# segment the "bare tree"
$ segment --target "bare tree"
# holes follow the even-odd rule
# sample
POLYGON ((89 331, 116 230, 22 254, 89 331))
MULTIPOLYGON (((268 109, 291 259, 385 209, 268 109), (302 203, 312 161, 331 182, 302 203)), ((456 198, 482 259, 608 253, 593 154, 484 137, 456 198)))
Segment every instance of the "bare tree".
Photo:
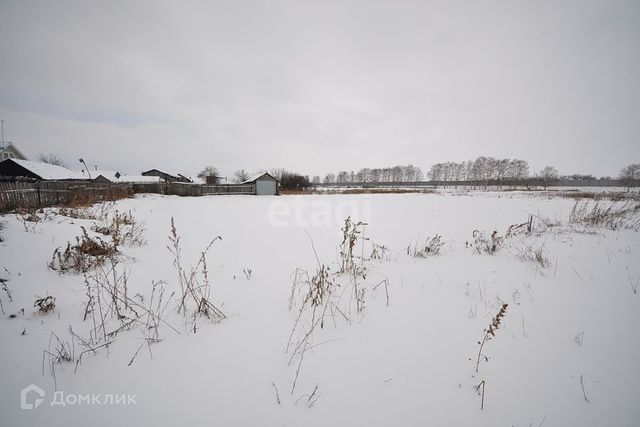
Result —
POLYGON ((284 171, 281 176, 280 181, 281 188, 284 190, 289 190, 300 191, 304 190, 310 186, 309 177, 293 172, 284 171))
POLYGON ((283 175, 289 172, 286 169, 282 168, 272 168, 267 172, 279 181, 281 181, 283 175))
POLYGON ((448 182, 459 183, 465 182, 471 183, 475 186, 481 185, 486 188, 490 184, 500 186, 507 183, 514 185, 524 181, 529 176, 529 167, 526 161, 515 159, 498 159, 491 157, 480 156, 474 160, 459 163, 453 162, 446 162, 433 164, 428 173, 429 180, 443 183, 446 186, 448 182))
POLYGON ((237 170, 234 174, 234 179, 236 183, 241 183, 248 180, 250 177, 249 173, 245 170, 243 169, 239 169, 241 170, 237 170))
POLYGON ((212 166, 206 166, 197 176, 197 177, 205 180, 209 184, 214 185, 219 183, 220 177, 219 171, 216 167, 212 166))
POLYGON ((640 184, 640 164, 631 164, 622 169, 619 176, 620 180, 627 186, 627 192, 630 191, 631 187, 635 186, 640 184))
POLYGON ((329 173, 325 176, 324 181, 324 183, 327 184, 334 183, 336 182, 336 178, 335 174, 331 173, 329 173))
POLYGON ((67 164, 59 157, 54 154, 50 153, 48 154, 40 154, 38 158, 40 162, 63 167, 68 168, 67 164))
POLYGON ((540 171, 539 176, 545 189, 552 183, 557 182, 559 175, 558 170, 554 167, 550 166, 546 166, 540 171))

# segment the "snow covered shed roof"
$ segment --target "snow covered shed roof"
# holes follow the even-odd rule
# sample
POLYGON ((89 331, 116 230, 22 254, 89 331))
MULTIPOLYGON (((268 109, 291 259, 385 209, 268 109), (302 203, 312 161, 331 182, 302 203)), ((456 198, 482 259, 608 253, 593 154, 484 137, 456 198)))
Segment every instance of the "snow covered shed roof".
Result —
POLYGON ((155 176, 132 175, 122 175, 117 181, 117 182, 140 183, 158 183, 163 182, 162 178, 155 176))
POLYGON ((155 176, 131 175, 125 175, 120 173, 116 171, 94 171, 91 176, 95 176, 95 181, 106 181, 114 183, 159 183, 163 181, 161 177, 155 176))
POLYGON ((87 180, 86 176, 80 172, 71 170, 63 167, 40 162, 15 159, 8 159, 0 162, 0 175, 16 177, 28 177, 43 180, 87 180))
POLYGON ((248 184, 252 183, 256 181, 264 176, 266 176, 277 182, 279 182, 277 179, 267 172, 263 172, 254 175, 248 179, 240 183, 241 184, 248 184))

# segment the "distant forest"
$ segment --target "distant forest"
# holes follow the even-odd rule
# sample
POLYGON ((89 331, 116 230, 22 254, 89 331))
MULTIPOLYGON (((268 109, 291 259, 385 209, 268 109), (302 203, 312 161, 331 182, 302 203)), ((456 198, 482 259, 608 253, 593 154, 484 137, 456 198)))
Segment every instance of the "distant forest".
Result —
MULTIPOLYGON (((577 184, 598 181, 605 183, 634 186, 640 181, 640 164, 632 164, 622 169, 618 177, 597 177, 586 174, 560 175, 555 167, 547 166, 532 175, 528 162, 520 159, 499 159, 492 157, 481 156, 473 160, 458 162, 443 162, 432 165, 426 176, 428 182, 449 183, 469 183, 489 185, 511 185, 518 184, 547 186, 562 182, 573 182, 577 184)), ((419 167, 410 164, 383 168, 363 168, 356 172, 340 171, 336 173, 329 173, 323 178, 315 175, 310 181, 314 184, 385 183, 404 183, 425 181, 425 176, 419 167)))

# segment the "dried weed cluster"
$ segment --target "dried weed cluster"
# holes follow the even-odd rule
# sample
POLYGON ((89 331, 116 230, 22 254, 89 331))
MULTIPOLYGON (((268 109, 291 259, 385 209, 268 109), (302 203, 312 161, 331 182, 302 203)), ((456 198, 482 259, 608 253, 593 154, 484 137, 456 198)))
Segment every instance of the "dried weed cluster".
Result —
POLYGON ((384 245, 377 244, 373 242, 372 243, 372 248, 371 253, 369 257, 370 260, 389 260, 390 250, 384 245))
POLYGON ((487 239, 482 232, 478 230, 474 230, 472 234, 473 238, 473 243, 466 242, 466 247, 472 247, 476 253, 480 254, 484 253, 491 254, 495 254, 498 248, 501 244, 503 240, 495 229, 487 239))
POLYGON ((580 225, 588 227, 601 227, 611 230, 627 229, 636 231, 640 230, 640 203, 631 201, 621 202, 614 202, 605 207, 598 201, 593 202, 589 200, 582 201, 578 200, 574 205, 569 216, 569 224, 574 225, 580 225))
POLYGON ((361 239, 360 235, 364 233, 364 228, 367 224, 363 222, 353 222, 349 216, 347 218, 342 229, 343 239, 340 248, 340 258, 341 262, 340 271, 342 273, 350 272, 355 273, 357 272, 356 257, 354 254, 354 248, 358 240, 361 239))
POLYGON ((290 394, 294 392, 305 354, 309 350, 319 345, 314 343, 315 335, 326 326, 328 321, 336 328, 341 320, 351 324, 354 315, 363 315, 366 307, 366 296, 384 284, 387 307, 389 303, 388 280, 383 280, 374 285, 367 280, 367 261, 387 259, 390 251, 383 245, 371 243, 371 255, 367 260, 363 255, 368 239, 364 237, 364 228, 367 224, 363 222, 353 222, 349 216, 342 227, 342 240, 339 245, 340 258, 334 271, 330 265, 321 263, 316 254, 317 268, 311 272, 298 267, 293 274, 293 283, 289 300, 289 309, 297 313, 285 350, 289 358, 288 365, 297 364, 290 394))
POLYGON ((55 298, 52 296, 48 296, 41 298, 37 297, 34 303, 34 307, 37 307, 39 312, 42 314, 46 314, 54 310, 55 306, 56 306, 55 302, 55 298))
POLYGON ((137 223, 131 211, 122 213, 116 210, 113 216, 105 215, 101 215, 97 221, 92 225, 91 230, 106 236, 111 236, 112 240, 116 246, 122 245, 133 246, 141 246, 146 243, 143 236, 145 230, 142 224, 137 223))
POLYGON ((62 273, 85 273, 92 269, 102 265, 109 259, 117 258, 118 252, 116 241, 106 241, 98 237, 94 238, 90 237, 84 227, 81 227, 82 232, 82 236, 76 236, 76 244, 72 245, 69 241, 64 251, 60 248, 56 248, 49 263, 49 268, 62 273))
POLYGON ((436 234, 433 238, 427 237, 426 241, 419 246, 417 241, 412 248, 411 244, 407 248, 407 254, 413 257, 420 258, 426 258, 432 256, 439 255, 440 251, 444 244, 442 241, 442 236, 436 234))
POLYGON ((85 227, 81 226, 82 234, 76 237, 76 242, 73 246, 69 241, 65 249, 55 248, 48 268, 63 273, 85 273, 103 265, 109 260, 115 260, 120 256, 119 247, 124 246, 140 246, 146 243, 143 236, 144 232, 143 226, 137 222, 131 212, 121 213, 116 210, 114 214, 110 215, 108 206, 102 204, 98 219, 93 223, 91 230, 108 238, 106 240, 98 236, 93 237, 89 235, 85 227))

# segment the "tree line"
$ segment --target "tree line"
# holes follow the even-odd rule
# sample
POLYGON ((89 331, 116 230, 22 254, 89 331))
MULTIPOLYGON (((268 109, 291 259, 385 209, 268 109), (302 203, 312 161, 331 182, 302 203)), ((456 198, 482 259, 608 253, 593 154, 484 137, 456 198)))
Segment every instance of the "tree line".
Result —
POLYGON ((530 168, 527 161, 516 159, 498 159, 491 157, 480 156, 474 160, 470 160, 465 162, 451 162, 437 163, 432 165, 428 173, 429 180, 442 182, 457 181, 455 182, 466 181, 486 182, 497 181, 505 181, 516 182, 528 177, 530 168))
MULTIPOLYGON (((358 183, 395 182, 413 182, 422 181, 424 178, 422 170, 418 167, 410 164, 405 166, 401 165, 391 167, 379 168, 363 168, 356 172, 352 171, 350 172, 342 170, 336 173, 328 173, 324 178, 322 182, 328 184, 339 183, 337 184, 358 183)), ((311 182, 318 184, 321 182, 319 176, 315 176, 311 182)))
MULTIPOLYGON (((427 181, 441 185, 468 185, 486 187, 491 185, 502 186, 548 186, 564 181, 583 182, 599 180, 605 182, 619 182, 629 188, 640 185, 640 164, 631 164, 622 169, 617 179, 606 177, 597 178, 592 175, 579 174, 560 176, 558 170, 552 166, 547 166, 532 175, 527 161, 519 159, 499 158, 481 156, 473 160, 458 162, 442 162, 432 165, 427 175, 427 181)), ((280 182, 281 189, 296 190, 303 190, 315 184, 407 183, 424 181, 424 175, 419 167, 410 164, 381 168, 362 168, 358 172, 342 170, 336 173, 328 173, 322 180, 318 174, 310 179, 309 175, 305 175, 280 168, 267 171, 280 182)), ((211 183, 220 183, 221 177, 216 167, 208 166, 197 176, 211 183)), ((225 180, 237 183, 245 182, 251 176, 245 169, 235 171, 233 178, 225 180)))

